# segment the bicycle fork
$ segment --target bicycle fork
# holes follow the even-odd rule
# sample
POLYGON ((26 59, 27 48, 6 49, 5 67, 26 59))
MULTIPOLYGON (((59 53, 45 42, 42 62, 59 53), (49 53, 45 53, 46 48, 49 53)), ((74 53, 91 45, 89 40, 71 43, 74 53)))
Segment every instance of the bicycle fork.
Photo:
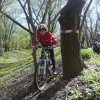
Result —
POLYGON ((46 75, 46 59, 42 59, 41 64, 43 65, 40 67, 38 71, 40 71, 37 73, 41 74, 42 72, 42 75, 46 75), (43 63, 44 64, 42 64, 42 63, 43 63))

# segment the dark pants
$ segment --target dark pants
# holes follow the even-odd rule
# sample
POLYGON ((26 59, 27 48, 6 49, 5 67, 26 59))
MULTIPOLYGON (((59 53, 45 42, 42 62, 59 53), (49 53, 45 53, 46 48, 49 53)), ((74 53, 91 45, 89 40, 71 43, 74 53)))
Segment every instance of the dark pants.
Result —
POLYGON ((55 50, 51 49, 49 50, 52 63, 53 67, 53 71, 55 71, 55 60, 54 55, 54 51, 55 50))

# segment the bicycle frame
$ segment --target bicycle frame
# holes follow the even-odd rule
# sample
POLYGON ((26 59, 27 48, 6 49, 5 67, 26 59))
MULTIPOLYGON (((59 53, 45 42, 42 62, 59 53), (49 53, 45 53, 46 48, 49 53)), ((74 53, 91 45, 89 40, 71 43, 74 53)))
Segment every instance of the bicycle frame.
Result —
POLYGON ((49 66, 51 61, 49 49, 47 50, 42 49, 41 54, 41 55, 40 59, 45 61, 46 63, 47 68, 49 66))
POLYGON ((37 69, 36 67, 34 76, 35 82, 37 89, 42 90, 46 87, 46 86, 48 75, 52 75, 50 69, 51 68, 53 68, 49 65, 51 65, 51 62, 50 53, 48 48, 42 48, 41 53, 40 59, 37 65, 37 69))

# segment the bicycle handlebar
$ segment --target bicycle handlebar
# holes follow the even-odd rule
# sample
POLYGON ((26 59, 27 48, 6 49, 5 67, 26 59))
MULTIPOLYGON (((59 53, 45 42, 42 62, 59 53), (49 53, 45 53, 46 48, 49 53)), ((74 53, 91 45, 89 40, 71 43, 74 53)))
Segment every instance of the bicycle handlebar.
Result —
POLYGON ((49 46, 48 47, 40 46, 35 46, 34 49, 37 50, 39 48, 43 48, 41 49, 46 50, 53 49, 53 47, 49 46))
POLYGON ((49 46, 47 47, 41 46, 38 48, 42 48, 44 50, 53 49, 53 47, 49 46))

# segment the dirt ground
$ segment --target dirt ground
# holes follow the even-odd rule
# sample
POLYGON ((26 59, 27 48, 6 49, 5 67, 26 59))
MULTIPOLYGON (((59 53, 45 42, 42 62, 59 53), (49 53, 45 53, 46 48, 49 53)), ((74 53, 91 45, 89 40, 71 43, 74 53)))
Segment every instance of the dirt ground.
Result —
MULTIPOLYGON (((0 100, 68 100, 67 98, 70 93, 71 88, 75 86, 78 86, 82 88, 86 88, 80 83, 79 78, 80 75, 75 78, 74 78, 70 80, 63 80, 62 75, 61 63, 60 61, 56 63, 58 64, 56 65, 58 74, 55 76, 53 76, 49 79, 48 80, 47 88, 44 91, 40 91, 36 89, 33 81, 34 72, 31 69, 29 73, 29 74, 26 75, 24 72, 23 75, 19 78, 21 79, 13 79, 9 81, 6 85, 0 87, 0 100)), ((89 70, 94 69, 95 71, 99 71, 100 73, 100 67, 96 67, 92 65, 87 65, 89 70)), ((82 72, 81 75, 83 74, 82 72)))

